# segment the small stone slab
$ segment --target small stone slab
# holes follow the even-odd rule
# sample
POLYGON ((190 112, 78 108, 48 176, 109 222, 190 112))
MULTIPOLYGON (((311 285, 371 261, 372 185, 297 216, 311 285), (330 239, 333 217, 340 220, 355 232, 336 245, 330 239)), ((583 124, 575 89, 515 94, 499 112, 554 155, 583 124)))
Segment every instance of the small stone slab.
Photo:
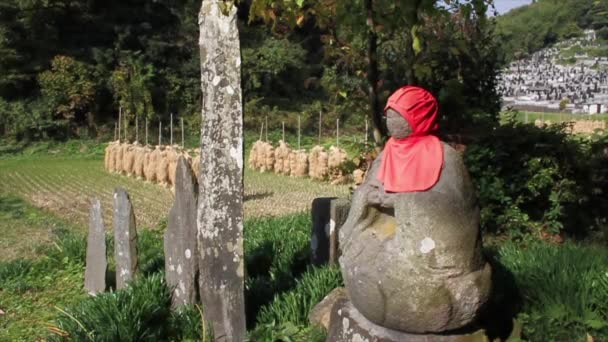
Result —
POLYGON ((327 264, 329 260, 329 249, 330 213, 331 203, 335 198, 317 198, 313 200, 311 212, 312 219, 311 240, 311 261, 313 265, 318 266, 327 264))
POLYGON ((350 202, 349 200, 330 197, 332 198, 317 198, 313 200, 311 213, 312 217, 311 242, 311 260, 314 265, 336 264, 339 256, 338 237, 339 230, 346 220, 350 207, 350 202))
POLYGON ((128 193, 122 188, 116 188, 114 194, 114 215, 113 219, 116 271, 116 288, 120 289, 125 287, 129 281, 133 279, 138 266, 137 249, 137 235, 135 217, 130 199, 128 193))
POLYGON ((340 254, 339 241, 339 230, 347 220, 351 204, 351 202, 347 199, 343 199, 339 198, 331 201, 330 208, 330 218, 329 241, 329 265, 337 265, 340 254))
POLYGON ((105 230, 102 216, 101 203, 97 198, 91 202, 89 229, 87 240, 85 279, 85 289, 93 296, 106 290, 106 276, 107 264, 105 230))
POLYGON ((198 188, 191 169, 185 158, 181 155, 177 162, 175 182, 175 202, 169 213, 167 229, 164 236, 165 276, 167 284, 172 290, 172 304, 175 309, 182 305, 195 304, 197 295, 197 275, 198 271, 197 254, 197 198, 198 188))
POLYGON ((436 334, 411 334, 389 329, 375 324, 368 320, 360 313, 355 308, 347 298, 340 298, 334 305, 331 313, 330 326, 327 337, 327 342, 350 342, 354 341, 369 342, 469 342, 486 341, 488 340, 483 330, 470 334, 448 334, 444 335, 436 334))

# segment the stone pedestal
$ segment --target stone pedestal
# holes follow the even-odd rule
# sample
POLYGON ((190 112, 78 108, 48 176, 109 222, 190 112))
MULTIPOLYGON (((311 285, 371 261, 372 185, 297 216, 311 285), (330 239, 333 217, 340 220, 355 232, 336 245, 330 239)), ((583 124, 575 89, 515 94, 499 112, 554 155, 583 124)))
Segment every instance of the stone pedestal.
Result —
POLYGON ((368 320, 360 313, 357 310, 347 298, 342 298, 337 301, 332 310, 331 315, 330 324, 326 342, 351 342, 355 341, 364 342, 465 342, 488 341, 483 330, 470 334, 411 334, 382 327, 368 320))

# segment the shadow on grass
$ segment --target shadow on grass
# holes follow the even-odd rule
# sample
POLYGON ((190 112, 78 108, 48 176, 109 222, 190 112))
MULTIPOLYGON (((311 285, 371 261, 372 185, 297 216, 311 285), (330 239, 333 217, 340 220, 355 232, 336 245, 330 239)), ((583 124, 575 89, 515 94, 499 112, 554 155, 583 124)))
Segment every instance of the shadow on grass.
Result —
POLYGON ((262 307, 271 303, 279 295, 295 288, 297 279, 304 273, 310 265, 310 250, 309 246, 305 246, 293 254, 291 259, 287 260, 279 260, 282 258, 280 250, 275 249, 271 242, 267 242, 252 251, 246 258, 247 278, 245 284, 245 292, 247 324, 250 329, 254 327, 256 323, 256 318, 259 312, 262 307))
POLYGON ((253 194, 245 195, 243 199, 244 202, 252 200, 257 200, 262 199, 273 196, 274 194, 274 192, 270 192, 266 191, 267 192, 260 192, 253 194))
POLYGON ((514 319, 520 311, 522 306, 522 299, 521 294, 517 286, 515 277, 512 272, 499 262, 498 251, 493 248, 486 248, 484 252, 488 261, 491 265, 492 269, 492 282, 493 286, 491 296, 487 304, 478 321, 478 325, 485 330, 488 337, 491 341, 497 339, 506 341, 512 333, 514 329, 514 319))
POLYGON ((13 219, 17 219, 23 217, 27 208, 27 204, 21 199, 14 196, 1 194, 0 197, 0 218, 13 219))

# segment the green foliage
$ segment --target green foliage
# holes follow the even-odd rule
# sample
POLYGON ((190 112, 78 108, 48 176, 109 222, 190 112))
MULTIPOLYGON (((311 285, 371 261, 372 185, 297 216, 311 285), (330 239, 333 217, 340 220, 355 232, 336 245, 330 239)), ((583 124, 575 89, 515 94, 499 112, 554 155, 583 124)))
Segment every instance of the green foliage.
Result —
MULTIPOLYGON (((130 105, 129 111, 140 111, 142 115, 151 115, 153 106, 158 112, 160 118, 166 118, 170 112, 185 112, 188 117, 197 111, 200 116, 200 81, 191 76, 199 73, 199 61, 197 52, 198 28, 196 14, 201 2, 191 0, 176 2, 162 0, 151 3, 137 0, 119 1, 115 0, 105 1, 101 7, 96 1, 86 2, 72 0, 42 1, 27 1, 7 0, 0 3, 0 98, 10 104, 14 118, 10 124, 4 124, 0 118, 0 134, 11 134, 19 139, 64 138, 67 134, 60 129, 68 124, 52 118, 55 99, 48 99, 46 93, 42 93, 37 77, 43 70, 48 70, 52 59, 58 55, 65 56, 88 66, 86 76, 92 75, 97 90, 93 97, 94 108, 87 110, 93 115, 76 124, 88 127, 93 133, 102 129, 99 125, 112 124, 117 116, 116 102, 112 98, 111 75, 117 68, 127 76, 131 70, 127 56, 141 56, 140 75, 146 75, 148 65, 153 65, 154 79, 145 84, 148 94, 141 92, 141 79, 124 81, 138 91, 124 91, 120 100, 130 105), (124 100, 125 94, 136 97, 124 100), (122 69, 121 63, 126 64, 126 70, 122 69)), ((71 98, 88 99, 90 92, 83 91, 77 94, 71 93, 71 98)), ((55 87, 56 98, 61 88, 55 87)), ((72 111, 81 111, 76 108, 68 108, 72 111)))
POLYGON ((256 29, 251 29, 251 33, 243 37, 242 55, 243 61, 243 91, 249 98, 274 96, 297 96, 296 91, 303 87, 303 75, 307 67, 305 63, 306 51, 298 44, 287 39, 280 39, 270 36, 263 35, 264 30, 256 29))
POLYGON ((126 118, 125 123, 127 125, 138 117, 151 119, 154 113, 154 109, 152 103, 152 96, 150 91, 154 70, 153 65, 145 63, 141 55, 136 54, 127 56, 120 63, 118 68, 111 75, 110 81, 114 95, 123 111, 123 118, 126 118))
MULTIPOLYGON (((424 1, 372 1, 370 9, 367 1, 303 1, 300 5, 292 1, 277 1, 255 0, 250 9, 250 15, 272 24, 275 31, 283 35, 287 27, 306 27, 312 23, 319 27, 324 50, 323 73, 321 82, 326 98, 324 105, 327 117, 338 117, 345 123, 345 118, 360 117, 352 123, 361 124, 364 113, 370 113, 370 107, 380 106, 393 90, 405 84, 416 84, 427 88, 439 96, 443 113, 444 126, 448 131, 478 124, 476 120, 496 122, 499 108, 498 95, 495 90, 496 73, 499 62, 494 35, 493 22, 485 16, 489 6, 483 1, 450 1, 447 7, 434 0, 424 1), (378 102, 370 92, 371 88, 378 88, 378 102)), ((381 108, 373 108, 374 117, 380 114, 381 108)))
POLYGON ((31 158, 37 156, 47 156, 51 155, 57 157, 78 157, 95 158, 104 156, 104 145, 95 140, 89 140, 79 139, 77 140, 68 140, 64 142, 58 141, 42 141, 31 142, 8 140, 0 140, 0 159, 31 158))
POLYGON ((592 29, 599 30, 608 27, 606 7, 608 6, 608 1, 604 0, 539 0, 529 5, 518 8, 498 17, 498 31, 502 37, 501 42, 501 48, 508 59, 519 59, 561 40, 575 37, 581 34, 583 29, 592 29))
POLYGON ((524 339, 532 341, 548 340, 555 341, 584 341, 587 333, 596 337, 608 336, 608 277, 605 266, 608 261, 608 254, 604 248, 596 247, 584 247, 569 243, 559 246, 535 242, 525 245, 509 243, 499 248, 498 257, 499 261, 512 276, 522 299, 522 307, 517 319, 523 326, 524 339))
POLYGON ((79 123, 83 123, 86 119, 90 120, 92 108, 96 90, 93 79, 91 67, 84 63, 77 61, 70 57, 64 56, 55 56, 51 62, 51 69, 43 72, 39 76, 39 81, 42 95, 48 100, 54 115, 52 120, 65 122, 71 126, 75 126, 79 123))
POLYGON ((582 138, 570 136, 562 131, 564 125, 541 129, 531 125, 510 122, 496 128, 487 135, 479 138, 475 143, 468 146, 465 155, 465 162, 473 179, 477 185, 481 210, 482 226, 486 232, 511 235, 513 237, 521 237, 526 234, 557 233, 566 232, 576 235, 584 235, 605 229, 608 204, 603 194, 608 185, 605 171, 608 169, 608 164, 601 151, 605 143, 605 137, 582 138))

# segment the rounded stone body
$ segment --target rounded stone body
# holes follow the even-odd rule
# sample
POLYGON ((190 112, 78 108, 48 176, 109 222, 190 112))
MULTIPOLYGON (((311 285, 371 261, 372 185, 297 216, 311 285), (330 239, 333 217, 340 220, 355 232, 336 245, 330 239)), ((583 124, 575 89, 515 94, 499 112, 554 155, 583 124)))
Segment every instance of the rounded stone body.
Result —
POLYGON ((372 322, 387 328, 410 333, 437 333, 461 328, 471 323, 487 300, 491 289, 491 269, 482 256, 482 247, 479 225, 480 217, 474 190, 460 154, 448 145, 444 144, 444 161, 439 181, 430 190, 422 192, 386 193, 376 177, 383 153, 376 159, 365 181, 355 192, 347 221, 340 231, 340 243, 342 250, 340 265, 350 299, 357 310, 372 322))

